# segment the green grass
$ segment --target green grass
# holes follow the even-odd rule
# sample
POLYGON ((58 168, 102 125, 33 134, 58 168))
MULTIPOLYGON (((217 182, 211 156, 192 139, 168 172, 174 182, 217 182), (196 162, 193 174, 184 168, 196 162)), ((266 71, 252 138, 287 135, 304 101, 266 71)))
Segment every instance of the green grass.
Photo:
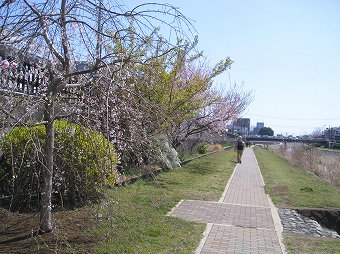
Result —
POLYGON ((284 243, 286 247, 289 254, 307 254, 305 253, 312 254, 340 254, 340 240, 336 240, 321 238, 310 237, 306 237, 294 234, 285 234, 284 243))
POLYGON ((202 155, 202 154, 197 153, 199 152, 193 152, 195 153, 188 154, 184 154, 180 157, 181 161, 185 161, 186 160, 195 158, 202 155))
POLYGON ((340 208, 340 192, 338 189, 327 182, 311 174, 306 171, 291 164, 282 158, 265 149, 255 149, 256 156, 266 185, 266 191, 271 197, 275 205, 279 207, 303 207, 326 208, 340 208))
POLYGON ((181 219, 165 216, 181 199, 207 200, 218 201, 235 166, 232 160, 234 154, 229 151, 223 151, 193 161, 182 168, 162 173, 151 181, 141 180, 132 185, 123 188, 110 190, 107 199, 98 210, 101 218, 100 226, 95 230, 94 235, 101 236, 105 239, 96 246, 92 253, 177 253, 193 253, 199 243, 206 226, 205 224, 183 221, 181 219))
MULTIPOLYGON (((339 208, 340 206, 340 192, 333 186, 327 182, 291 164, 282 158, 265 149, 255 149, 255 153, 260 166, 261 172, 264 178, 266 191, 270 196, 276 206, 282 207, 339 208)), ((329 239, 325 238, 308 237, 292 233, 284 232, 284 243, 289 254, 340 254, 340 240, 329 239)))

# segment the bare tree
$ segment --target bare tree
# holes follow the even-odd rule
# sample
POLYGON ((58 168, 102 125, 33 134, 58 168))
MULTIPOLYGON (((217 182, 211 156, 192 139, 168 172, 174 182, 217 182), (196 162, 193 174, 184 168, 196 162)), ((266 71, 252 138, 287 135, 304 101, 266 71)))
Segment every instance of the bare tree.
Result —
MULTIPOLYGON (((53 0, 37 1, 23 0, 17 1, 10 0, 3 2, 0 8, 0 14, 3 18, 3 22, 0 28, 0 41, 3 51, 2 78, 6 77, 1 86, 1 91, 4 97, 1 107, 1 111, 10 121, 12 125, 27 124, 27 120, 41 108, 43 118, 33 117, 36 121, 30 125, 44 124, 46 129, 46 140, 44 149, 45 167, 43 181, 43 190, 41 194, 40 231, 49 233, 52 229, 52 207, 51 200, 54 153, 54 123, 56 119, 68 117, 77 117, 85 118, 91 115, 84 115, 84 109, 93 110, 100 107, 99 115, 108 108, 108 102, 105 98, 109 98, 114 89, 106 89, 106 93, 104 100, 91 100, 87 98, 93 95, 101 96, 95 91, 99 84, 106 84, 101 89, 119 87, 124 91, 123 84, 129 76, 127 65, 136 62, 143 63, 147 62, 152 58, 161 56, 179 47, 180 41, 189 39, 183 31, 186 27, 190 31, 190 22, 175 8, 166 4, 142 4, 128 11, 116 1, 90 0, 53 0), (14 101, 25 100, 24 107, 33 102, 37 107, 31 111, 25 108, 23 116, 20 110, 14 114, 13 110, 6 110, 6 103, 12 107, 14 101), (142 50, 145 44, 152 45, 152 40, 159 40, 166 41, 164 48, 158 48, 156 55, 142 50), (165 39, 153 31, 158 26, 165 29, 171 35, 165 39), (88 107, 87 103, 102 101, 102 105, 88 107), (16 94, 22 95, 20 100, 9 100, 16 94), (21 81, 16 81, 19 76, 21 81)), ((103 125, 104 121, 103 116, 87 123, 95 125, 103 125)), ((109 133, 109 125, 105 129, 109 133)))
POLYGON ((320 128, 316 128, 312 131, 311 135, 312 137, 317 138, 323 137, 324 133, 324 131, 320 128))

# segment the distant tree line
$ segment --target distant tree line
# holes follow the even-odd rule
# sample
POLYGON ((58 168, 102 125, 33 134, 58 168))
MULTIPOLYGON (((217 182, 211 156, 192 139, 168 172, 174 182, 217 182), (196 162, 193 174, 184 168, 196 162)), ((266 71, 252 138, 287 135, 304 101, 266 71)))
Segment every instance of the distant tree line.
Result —
POLYGON ((269 127, 264 127, 260 129, 258 133, 258 135, 263 135, 274 136, 274 131, 269 127))

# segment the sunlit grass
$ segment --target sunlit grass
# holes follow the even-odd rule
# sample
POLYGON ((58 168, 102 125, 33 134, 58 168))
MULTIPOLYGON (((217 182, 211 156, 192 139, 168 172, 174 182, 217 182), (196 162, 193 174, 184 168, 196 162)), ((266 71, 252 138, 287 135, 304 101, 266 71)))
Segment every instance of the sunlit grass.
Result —
POLYGON ((289 254, 340 254, 340 240, 329 239, 325 238, 305 237, 300 235, 292 234, 285 234, 285 238, 284 243, 286 247, 289 254))
POLYGON ((132 185, 119 189, 114 189, 109 191, 107 200, 98 210, 101 220, 100 225, 95 231, 95 235, 99 235, 104 236, 104 240, 95 248, 95 253, 193 253, 199 243, 206 226, 205 224, 184 221, 180 219, 165 216, 180 200, 184 199, 207 200, 218 201, 222 194, 226 184, 235 166, 232 160, 234 154, 230 151, 222 151, 193 161, 182 168, 162 173, 151 181, 141 180, 132 185))
POLYGON ((271 197, 274 203, 275 204, 280 207, 307 207, 330 208, 340 208, 340 191, 329 183, 302 169, 293 165, 284 159, 265 149, 255 149, 256 156, 266 185, 266 191, 271 197))

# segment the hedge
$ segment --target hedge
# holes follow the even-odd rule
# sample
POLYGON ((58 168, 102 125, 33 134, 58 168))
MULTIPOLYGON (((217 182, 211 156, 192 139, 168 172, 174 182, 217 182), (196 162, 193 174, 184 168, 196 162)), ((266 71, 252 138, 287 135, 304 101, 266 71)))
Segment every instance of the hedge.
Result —
MULTIPOLYGON (((114 147, 100 133, 93 131, 87 129, 83 126, 62 121, 56 121, 55 126, 54 172, 53 175, 53 205, 58 207, 69 207, 80 206, 86 203, 99 201, 106 186, 115 184, 115 176, 117 160, 114 147)), ((42 174, 45 165, 44 161, 45 125, 32 127, 16 127, 1 140, 0 147, 3 153, 0 160, 0 195, 9 195, 13 197, 7 204, 11 210, 22 210, 27 211, 34 210, 38 207, 41 190, 42 174)))

